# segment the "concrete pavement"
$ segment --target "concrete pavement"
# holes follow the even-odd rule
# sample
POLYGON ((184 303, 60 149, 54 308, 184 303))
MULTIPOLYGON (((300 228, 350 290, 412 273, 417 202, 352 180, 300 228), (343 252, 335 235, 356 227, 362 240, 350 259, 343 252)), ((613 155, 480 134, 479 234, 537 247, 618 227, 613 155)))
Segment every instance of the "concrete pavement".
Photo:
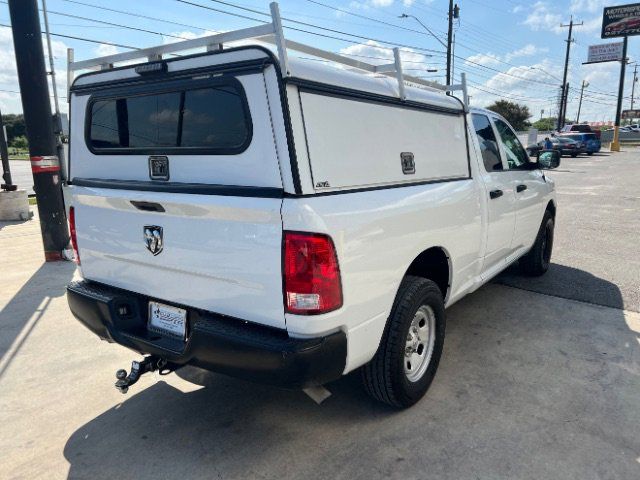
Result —
POLYGON ((559 169, 546 173, 555 181, 558 194, 558 206, 552 267, 546 275, 537 279, 522 277, 513 268, 498 278, 499 282, 521 288, 612 307, 640 311, 640 148, 628 148, 620 154, 601 153, 590 157, 582 156, 575 158, 563 157, 559 169))
POLYGON ((519 289, 498 283, 485 286, 448 310, 447 338, 440 369, 426 398, 409 410, 397 412, 372 401, 361 391, 356 374, 329 385, 334 395, 319 407, 300 392, 283 391, 189 368, 165 377, 147 375, 124 396, 113 388, 114 372, 139 356, 118 346, 101 342, 69 315, 63 289, 75 272, 72 263, 44 264, 37 222, 0 223, 0 250, 3 256, 0 302, 0 479, 88 478, 93 479, 327 478, 546 479, 628 479, 640 477, 640 313, 593 303, 633 307, 633 279, 640 277, 630 244, 640 224, 633 211, 618 215, 624 202, 609 184, 631 189, 620 195, 636 198, 631 171, 616 165, 627 157, 608 157, 608 163, 574 164, 563 159, 563 171, 554 173, 561 196, 554 256, 560 276, 549 275, 535 281, 518 279, 512 272, 499 281, 515 283, 519 289), (583 296, 609 299, 588 303, 566 299, 583 296), (597 286, 602 296, 581 292, 597 286), (560 296, 523 291, 524 287, 560 296), (599 187, 586 188, 591 178, 599 187))

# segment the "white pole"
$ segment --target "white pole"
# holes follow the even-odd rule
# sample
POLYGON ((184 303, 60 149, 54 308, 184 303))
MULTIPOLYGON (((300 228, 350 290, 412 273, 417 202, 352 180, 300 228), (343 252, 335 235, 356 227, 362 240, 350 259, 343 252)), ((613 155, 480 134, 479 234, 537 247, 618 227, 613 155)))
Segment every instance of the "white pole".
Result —
MULTIPOLYGON (((55 112, 59 119, 60 114, 55 74, 54 60, 52 53, 51 38, 49 28, 47 11, 46 4, 46 0, 42 0, 43 12, 45 27, 46 34, 50 68, 50 73, 54 100, 55 112)), ((60 127, 61 126, 57 125, 56 127, 59 131, 60 127)))

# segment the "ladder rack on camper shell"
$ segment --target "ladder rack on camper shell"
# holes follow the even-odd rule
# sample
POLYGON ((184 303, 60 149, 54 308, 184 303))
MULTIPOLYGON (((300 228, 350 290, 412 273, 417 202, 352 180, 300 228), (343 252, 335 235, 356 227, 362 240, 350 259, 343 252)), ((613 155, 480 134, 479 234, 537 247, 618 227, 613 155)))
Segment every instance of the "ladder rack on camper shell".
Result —
POLYGON ((271 2, 270 7, 272 22, 263 25, 152 47, 135 50, 82 61, 74 61, 74 49, 68 49, 67 77, 69 89, 74 79, 74 72, 81 70, 99 69, 106 70, 113 68, 116 63, 141 59, 146 59, 150 62, 162 60, 163 55, 204 47, 209 51, 222 51, 224 43, 250 39, 258 39, 276 46, 283 77, 290 76, 287 49, 295 51, 371 73, 385 75, 397 78, 399 98, 405 100, 405 82, 417 87, 426 87, 432 90, 444 92, 462 91, 464 108, 468 111, 468 97, 465 73, 461 73, 461 84, 445 85, 404 74, 399 48, 393 48, 394 62, 389 64, 375 65, 360 61, 294 41, 285 39, 279 9, 278 2, 271 2))

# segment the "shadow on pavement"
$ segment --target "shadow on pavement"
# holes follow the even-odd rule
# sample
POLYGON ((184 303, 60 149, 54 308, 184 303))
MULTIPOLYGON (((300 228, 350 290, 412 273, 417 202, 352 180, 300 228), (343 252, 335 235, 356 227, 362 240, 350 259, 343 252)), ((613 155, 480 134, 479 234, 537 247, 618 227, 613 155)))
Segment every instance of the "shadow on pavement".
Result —
POLYGON ((547 273, 540 277, 527 277, 520 274, 518 265, 514 265, 498 276, 494 282, 534 292, 615 308, 624 309, 624 304, 620 289, 614 284, 601 278, 597 277, 586 271, 558 264, 552 263, 547 273))
POLYGON ((43 263, 22 287, 0 311, 0 379, 20 350, 22 346, 45 313, 52 299, 64 295, 66 285, 71 279, 75 270, 75 265, 71 262, 57 262, 53 263, 43 263))
POLYGON ((6 221, 0 221, 0 230, 1 230, 6 227, 20 225, 28 222, 32 220, 30 219, 28 220, 6 221))
MULTIPOLYGON (((426 397, 410 410, 396 411, 371 401, 360 388, 357 372, 329 385, 333 395, 319 407, 301 392, 280 390, 190 368, 183 369, 179 376, 203 387, 185 391, 161 381, 141 391, 134 387, 124 401, 94 418, 71 434, 63 452, 70 465, 68 478, 306 478, 592 478, 640 478, 638 423, 640 416, 640 357, 637 332, 629 327, 621 310, 609 309, 489 284, 448 309, 447 341, 437 377, 426 397)), ((616 286, 579 270, 555 265, 545 278, 524 280, 541 292, 579 297, 581 289, 598 289, 611 305, 622 305, 616 286)), ((518 285, 510 273, 501 279, 518 285)))

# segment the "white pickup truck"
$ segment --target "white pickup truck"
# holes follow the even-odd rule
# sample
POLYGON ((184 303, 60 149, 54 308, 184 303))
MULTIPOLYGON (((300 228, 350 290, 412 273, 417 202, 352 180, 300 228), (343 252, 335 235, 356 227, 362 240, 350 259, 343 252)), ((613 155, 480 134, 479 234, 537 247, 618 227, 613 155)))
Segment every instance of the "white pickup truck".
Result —
POLYGON ((542 275, 550 264, 556 208, 554 185, 541 169, 558 166, 558 152, 545 151, 532 162, 507 122, 494 112, 468 108, 463 100, 402 77, 398 57, 392 73, 371 73, 294 58, 283 59, 262 46, 241 47, 104 69, 77 77, 70 90, 70 163, 66 191, 73 245, 83 280, 68 285, 68 300, 72 313, 99 337, 149 355, 130 372, 119 371, 117 385, 124 392, 145 370, 171 370, 187 364, 257 381, 297 388, 321 386, 359 368, 366 390, 376 399, 401 408, 412 405, 424 395, 435 376, 445 337, 445 309, 518 260, 525 274, 542 275))

